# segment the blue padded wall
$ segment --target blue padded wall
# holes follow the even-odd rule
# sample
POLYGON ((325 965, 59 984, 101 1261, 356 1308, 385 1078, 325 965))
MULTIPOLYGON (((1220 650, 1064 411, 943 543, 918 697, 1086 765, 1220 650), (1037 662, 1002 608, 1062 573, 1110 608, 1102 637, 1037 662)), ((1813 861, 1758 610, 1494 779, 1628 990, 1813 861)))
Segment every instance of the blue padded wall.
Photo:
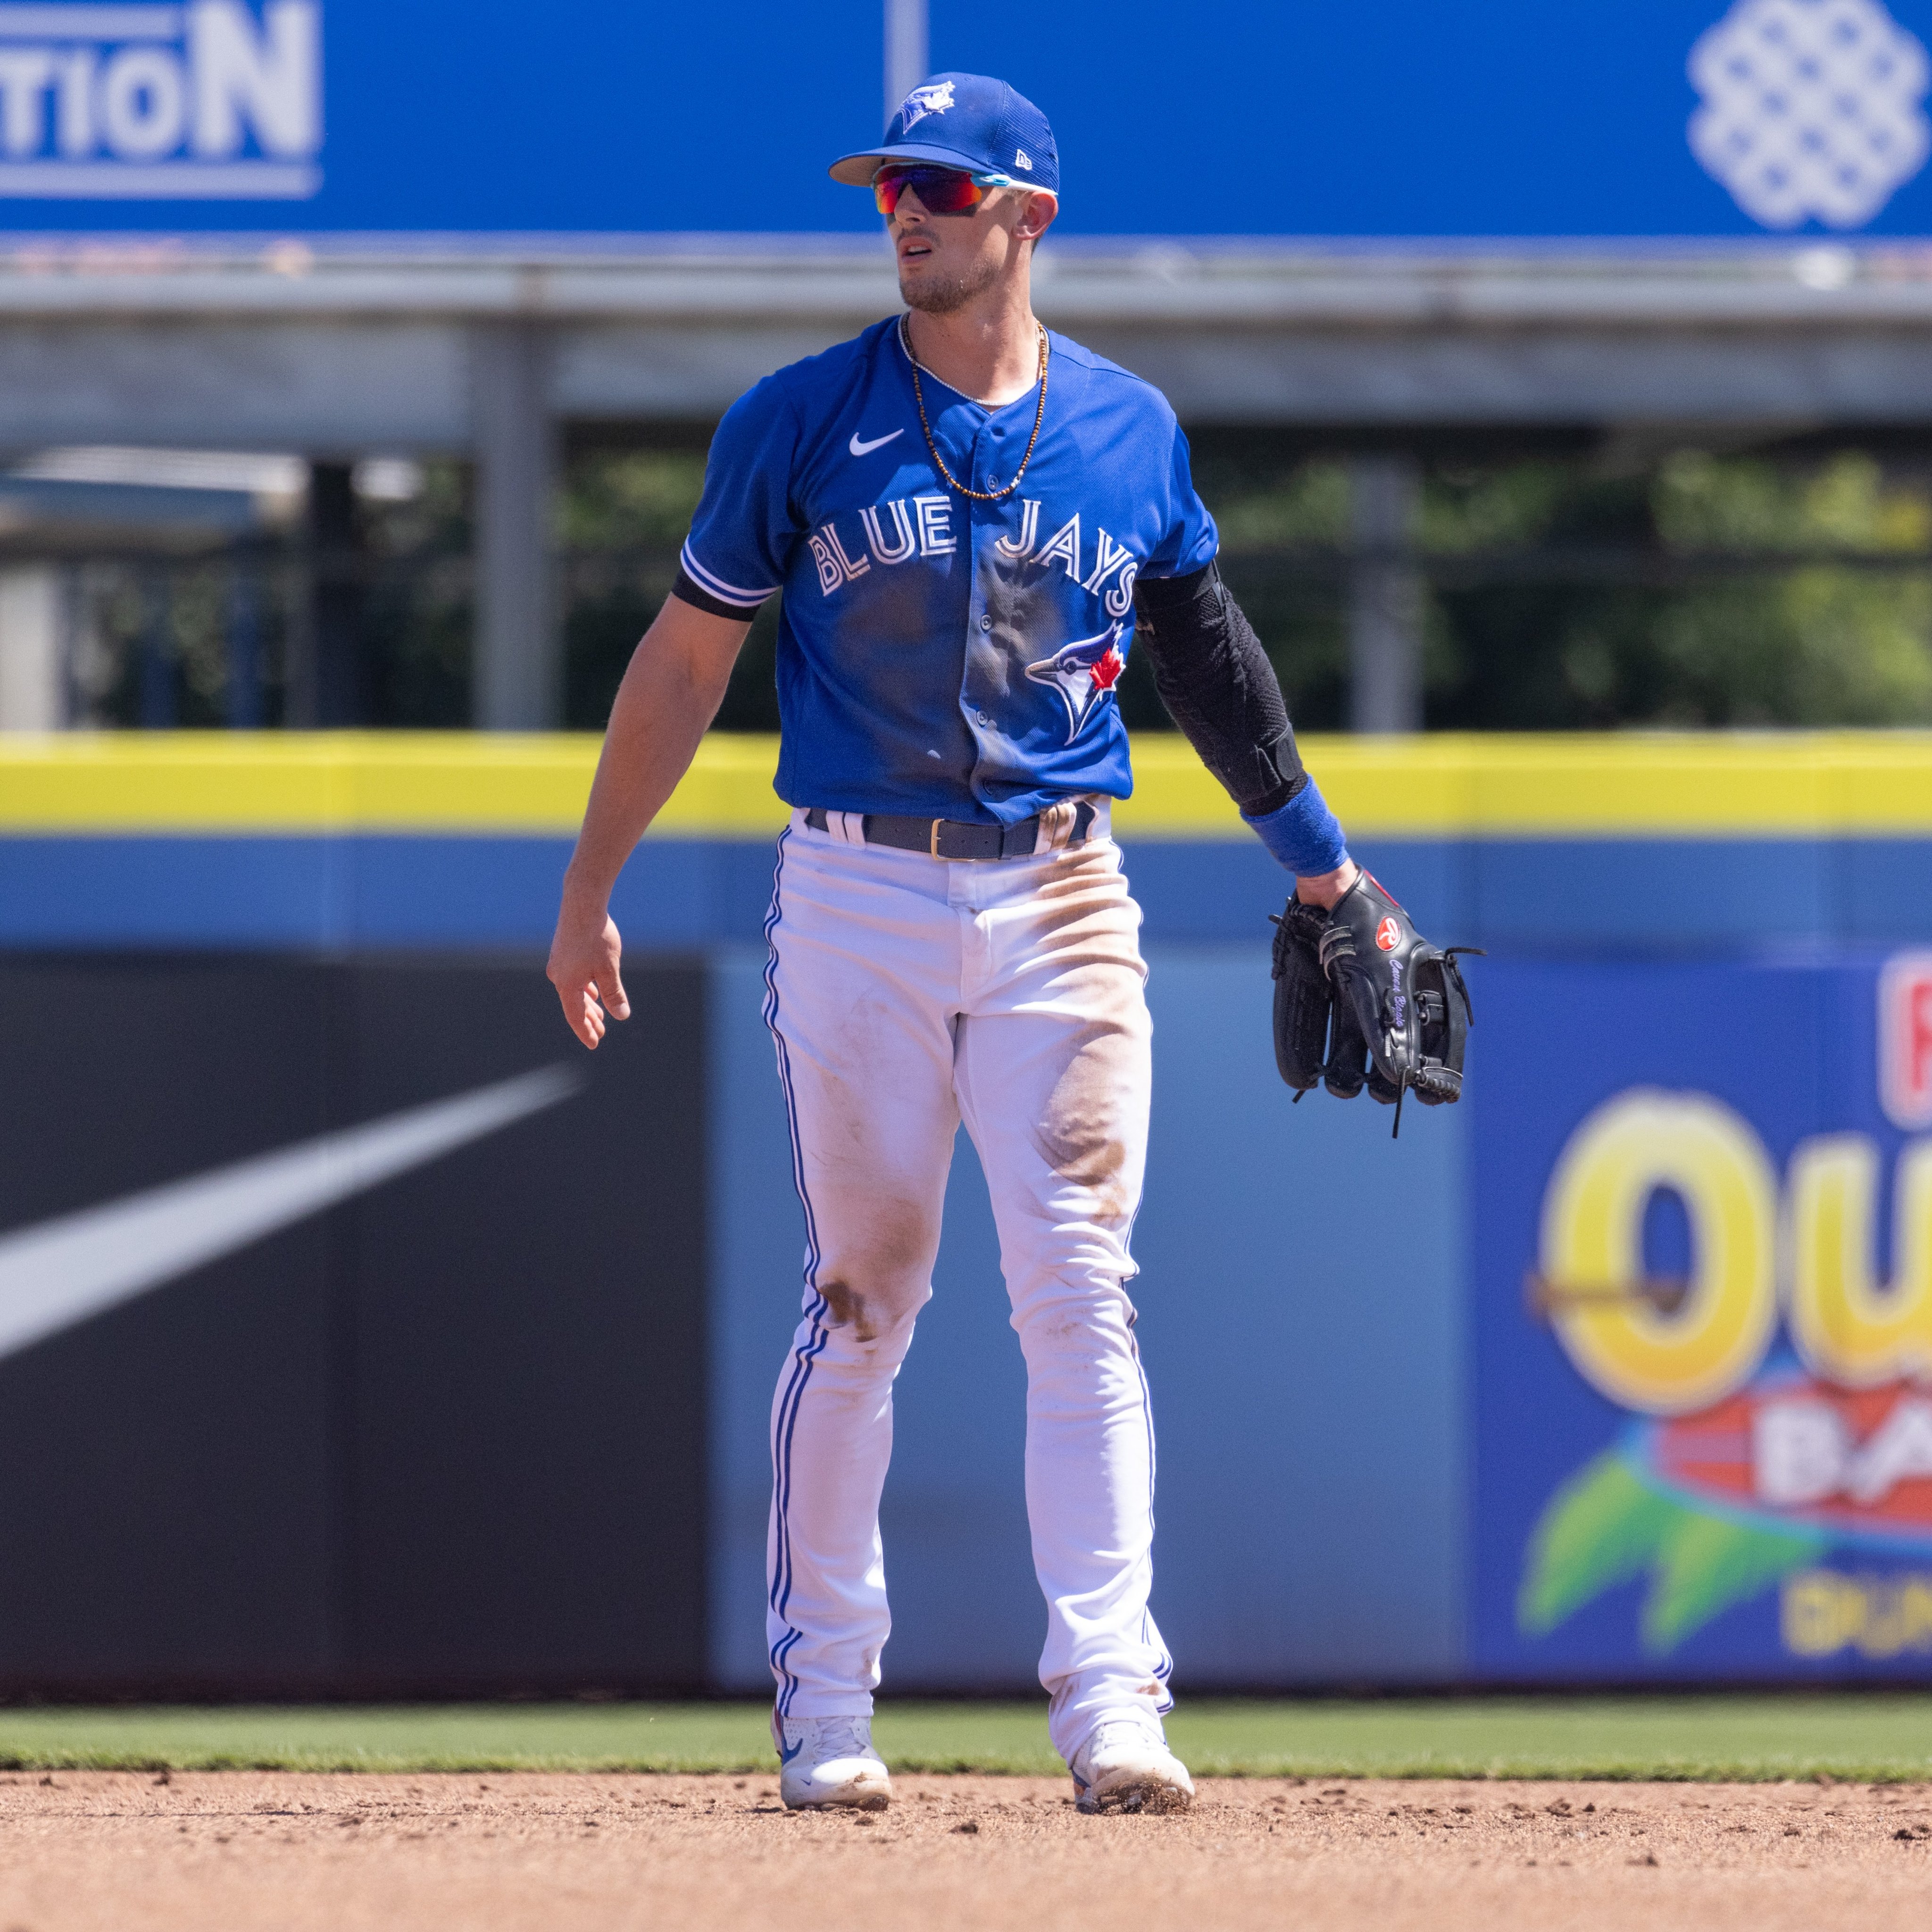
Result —
MULTIPOLYGON (((1412 1110, 1402 1141, 1390 1143, 1387 1110, 1317 1097, 1292 1108, 1269 1057, 1266 951, 1246 947, 1150 947, 1156 1076, 1148 1187, 1134 1237, 1142 1347, 1154 1394, 1160 1454, 1155 1611, 1177 1659, 1177 1687, 1445 1677, 1460 1668, 1462 1132, 1455 1113, 1412 1110)), ((882 1516, 895 1629, 885 1663, 889 1688, 1010 1688, 1032 1678, 1045 1624, 1028 1555, 1023 1490, 1024 1371, 1007 1315, 990 1210, 976 1161, 963 1134, 956 1150, 934 1292, 896 1391, 895 1457, 882 1516)), ((713 1669, 722 1685, 764 1690, 763 1586, 771 1391, 798 1311, 803 1238, 772 1052, 761 1018, 763 953, 735 949, 715 958, 711 1004, 713 1081, 713 1669)))

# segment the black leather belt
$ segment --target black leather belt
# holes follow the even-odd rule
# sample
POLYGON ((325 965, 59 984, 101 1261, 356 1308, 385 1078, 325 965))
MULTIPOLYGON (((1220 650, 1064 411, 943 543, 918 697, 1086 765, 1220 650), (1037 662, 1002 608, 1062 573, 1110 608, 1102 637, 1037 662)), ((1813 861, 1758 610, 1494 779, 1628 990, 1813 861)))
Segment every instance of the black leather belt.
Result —
MULTIPOLYGON (((1037 815, 1006 826, 890 814, 865 814, 862 820, 864 842, 950 860, 992 860, 1032 856, 1039 849, 1041 820, 1037 815)), ((1084 842, 1097 814, 1092 801, 1083 799, 1077 803, 1073 828, 1066 843, 1070 846, 1084 842)), ((811 808, 805 814, 808 827, 823 832, 829 829, 826 811, 811 808)))

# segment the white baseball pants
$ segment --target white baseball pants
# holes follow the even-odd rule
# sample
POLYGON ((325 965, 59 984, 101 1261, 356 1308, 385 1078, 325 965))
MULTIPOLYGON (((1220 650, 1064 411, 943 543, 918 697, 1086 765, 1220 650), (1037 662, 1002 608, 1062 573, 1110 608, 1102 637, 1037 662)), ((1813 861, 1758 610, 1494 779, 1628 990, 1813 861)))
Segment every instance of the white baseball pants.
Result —
POLYGON ((1054 1747, 1070 1760, 1100 1716, 1141 1714, 1158 1727, 1171 1662, 1149 1612, 1154 1449, 1148 1390, 1134 1337, 1128 1238, 1142 1186, 1149 1106, 1150 1032, 1136 906, 1111 838, 1023 860, 954 862, 846 842, 794 818, 782 839, 770 917, 766 1016, 775 1039, 807 1231, 803 1312, 776 1390, 771 1426, 775 1488, 769 1530, 768 1642, 782 1716, 868 1714, 890 1625, 878 1510, 892 1441, 892 1385, 931 1286, 954 1134, 963 1118, 989 1182, 1008 1293, 1028 1373, 1025 1486, 1034 1562, 1048 1615, 1040 1670, 1054 1747))

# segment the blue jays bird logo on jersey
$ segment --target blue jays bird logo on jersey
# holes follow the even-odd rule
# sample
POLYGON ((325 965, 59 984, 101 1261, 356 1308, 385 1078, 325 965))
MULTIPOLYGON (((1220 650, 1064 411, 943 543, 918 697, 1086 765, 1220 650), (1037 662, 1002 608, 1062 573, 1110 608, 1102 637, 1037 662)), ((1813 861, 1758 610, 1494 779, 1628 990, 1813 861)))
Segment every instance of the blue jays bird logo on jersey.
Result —
POLYGON ((1118 621, 1101 634, 1066 645, 1049 658, 1025 667, 1026 675, 1030 680, 1055 687, 1066 704, 1070 721, 1070 737, 1077 734, 1096 706, 1114 690, 1126 662, 1118 646, 1124 626, 1118 621))

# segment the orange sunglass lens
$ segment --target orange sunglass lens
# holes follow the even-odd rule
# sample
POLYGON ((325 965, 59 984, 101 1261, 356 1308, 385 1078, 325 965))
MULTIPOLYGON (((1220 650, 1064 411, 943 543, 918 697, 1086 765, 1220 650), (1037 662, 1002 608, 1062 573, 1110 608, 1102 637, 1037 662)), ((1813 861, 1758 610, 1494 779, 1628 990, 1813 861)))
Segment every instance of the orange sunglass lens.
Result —
POLYGON ((938 215, 966 212, 975 207, 984 199, 984 190, 968 172, 934 166, 888 167, 881 170, 873 182, 876 203, 882 215, 892 216, 902 192, 909 188, 927 212, 938 215))

